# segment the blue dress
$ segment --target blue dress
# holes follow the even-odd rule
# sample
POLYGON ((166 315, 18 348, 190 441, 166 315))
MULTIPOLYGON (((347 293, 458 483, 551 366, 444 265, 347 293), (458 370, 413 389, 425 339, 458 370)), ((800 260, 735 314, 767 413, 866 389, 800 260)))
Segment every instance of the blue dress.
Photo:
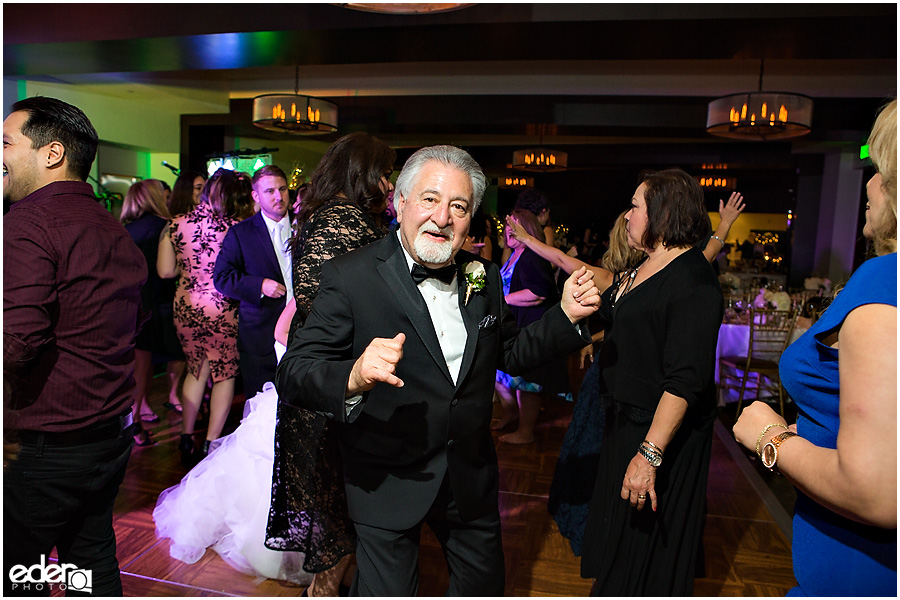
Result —
MULTIPOLYGON (((788 595, 831 596, 897 596, 897 532, 857 523, 828 510, 798 490, 793 526, 793 567, 798 585, 788 595)), ((873 303, 897 306, 897 254, 869 259, 859 268, 822 316, 805 334, 784 351, 780 364, 781 381, 798 407, 798 433, 817 446, 835 449, 839 424, 839 388, 838 351, 818 341, 840 326, 854 308, 873 303)))

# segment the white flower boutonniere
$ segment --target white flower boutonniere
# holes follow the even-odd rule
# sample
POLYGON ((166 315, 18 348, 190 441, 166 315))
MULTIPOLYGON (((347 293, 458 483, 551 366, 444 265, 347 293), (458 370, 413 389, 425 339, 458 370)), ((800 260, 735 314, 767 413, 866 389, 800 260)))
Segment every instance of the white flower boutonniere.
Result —
POLYGON ((464 304, 466 307, 473 291, 478 292, 484 289, 486 282, 486 275, 484 267, 480 262, 468 262, 463 268, 466 284, 466 294, 464 304))

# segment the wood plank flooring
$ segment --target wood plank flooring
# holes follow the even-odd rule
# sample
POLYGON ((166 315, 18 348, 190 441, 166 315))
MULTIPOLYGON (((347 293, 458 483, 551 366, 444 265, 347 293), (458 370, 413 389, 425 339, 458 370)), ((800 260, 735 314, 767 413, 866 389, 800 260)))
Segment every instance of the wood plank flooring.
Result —
MULTIPOLYGON (((154 380, 151 404, 162 420, 150 426, 156 445, 134 449, 125 481, 117 499, 114 524, 118 540, 118 553, 125 596, 300 596, 304 587, 245 575, 232 569, 211 549, 193 566, 168 557, 169 541, 156 538, 151 514, 160 491, 178 482, 184 474, 177 450, 180 416, 163 408, 162 376, 154 380)), ((782 507, 766 496, 767 489, 725 428, 719 425, 714 441, 708 498, 709 510, 704 539, 705 577, 696 580, 695 596, 782 596, 795 584, 792 573, 789 538, 781 528, 790 522, 782 507)), ((506 596, 587 596, 592 582, 579 577, 580 564, 547 511, 547 497, 558 451, 570 419, 572 404, 556 399, 544 407, 534 445, 512 446, 497 442, 501 473, 500 498, 507 579, 506 596)), ((437 542, 425 528, 420 559, 420 596, 443 596, 447 585, 446 566, 437 542)), ((233 428, 242 411, 242 403, 236 402, 230 422, 233 428)))

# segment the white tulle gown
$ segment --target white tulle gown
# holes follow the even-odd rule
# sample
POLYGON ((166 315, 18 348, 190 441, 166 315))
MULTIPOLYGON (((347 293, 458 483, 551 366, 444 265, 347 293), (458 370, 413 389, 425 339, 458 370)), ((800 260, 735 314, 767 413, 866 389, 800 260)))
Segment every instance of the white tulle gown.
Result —
MULTIPOLYGON (((183 478, 179 484, 162 492, 153 513, 157 537, 171 539, 170 556, 192 565, 211 547, 233 568, 245 574, 289 581, 308 586, 313 575, 302 570, 303 553, 275 551, 265 548, 264 543, 271 493, 277 399, 277 392, 271 383, 266 383, 262 392, 246 401, 243 420, 234 432, 215 441, 211 446, 209 454, 183 478)), ((279 361, 285 348, 276 342, 279 361)))

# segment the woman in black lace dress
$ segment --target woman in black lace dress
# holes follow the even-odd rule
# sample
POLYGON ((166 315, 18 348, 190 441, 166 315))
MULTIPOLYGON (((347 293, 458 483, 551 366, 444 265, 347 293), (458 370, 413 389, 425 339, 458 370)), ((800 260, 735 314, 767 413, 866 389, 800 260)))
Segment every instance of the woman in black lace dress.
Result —
MULTIPOLYGON (((305 552, 304 570, 316 574, 308 591, 308 596, 338 596, 339 585, 348 585, 352 578, 356 538, 353 525, 349 518, 336 432, 331 428, 339 426, 312 412, 280 404, 275 434, 275 456, 272 480, 272 498, 265 546, 273 549, 305 552)), ((341 138, 330 147, 313 173, 298 216, 299 230, 292 242, 294 292, 296 307, 288 342, 305 321, 318 290, 322 262, 368 244, 384 236, 388 231, 382 220, 391 187, 390 178, 396 154, 383 142, 365 133, 354 133, 341 138)))

